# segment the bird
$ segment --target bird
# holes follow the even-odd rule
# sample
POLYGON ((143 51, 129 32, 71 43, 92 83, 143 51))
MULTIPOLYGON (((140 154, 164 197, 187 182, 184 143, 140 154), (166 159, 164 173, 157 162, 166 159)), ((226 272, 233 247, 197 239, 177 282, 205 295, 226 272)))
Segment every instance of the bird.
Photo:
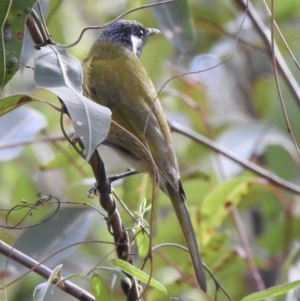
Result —
POLYGON ((139 59, 148 37, 161 32, 157 29, 144 27, 141 23, 131 20, 118 20, 105 27, 95 41, 82 63, 83 77, 83 94, 98 104, 108 107, 112 113, 112 122, 107 136, 103 144, 113 149, 127 165, 135 171, 141 173, 148 173, 155 183, 170 199, 185 238, 192 260, 198 284, 203 291, 207 291, 207 286, 203 263, 201 259, 195 234, 186 203, 185 194, 180 178, 177 160, 172 143, 171 133, 154 85, 147 72, 139 59))

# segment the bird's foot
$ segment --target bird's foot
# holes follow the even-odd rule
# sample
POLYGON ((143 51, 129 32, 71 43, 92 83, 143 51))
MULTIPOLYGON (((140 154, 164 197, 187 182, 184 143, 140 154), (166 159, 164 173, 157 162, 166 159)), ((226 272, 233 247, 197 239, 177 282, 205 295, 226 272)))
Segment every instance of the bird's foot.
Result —
POLYGON ((87 191, 87 195, 90 199, 92 196, 92 195, 96 195, 98 196, 101 194, 111 194, 112 192, 112 188, 111 184, 116 181, 132 175, 134 175, 138 173, 137 171, 129 170, 129 171, 116 175, 108 177, 108 183, 104 191, 99 191, 99 187, 97 182, 94 183, 87 191))

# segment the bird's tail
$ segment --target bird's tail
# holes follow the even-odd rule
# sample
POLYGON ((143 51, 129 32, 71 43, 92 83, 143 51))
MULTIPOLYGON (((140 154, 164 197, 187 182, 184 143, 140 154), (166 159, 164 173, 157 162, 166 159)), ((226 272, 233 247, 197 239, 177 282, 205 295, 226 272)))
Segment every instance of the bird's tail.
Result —
POLYGON ((166 184, 166 189, 168 193, 171 200, 182 230, 185 237, 188 248, 190 252, 194 267, 198 283, 201 289, 206 292, 207 290, 206 278, 205 276, 204 267, 200 255, 194 230, 191 221, 189 213, 185 202, 184 197, 180 192, 175 190, 173 186, 169 183, 166 184))

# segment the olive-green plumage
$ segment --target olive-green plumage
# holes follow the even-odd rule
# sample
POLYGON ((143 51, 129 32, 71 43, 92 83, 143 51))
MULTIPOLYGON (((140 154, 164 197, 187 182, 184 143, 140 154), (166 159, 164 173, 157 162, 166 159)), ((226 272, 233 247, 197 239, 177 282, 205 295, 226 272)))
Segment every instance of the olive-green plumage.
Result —
POLYGON ((139 23, 132 21, 118 21, 103 31, 92 47, 83 64, 84 81, 83 86, 84 93, 92 100, 111 109, 112 113, 112 123, 105 144, 111 147, 134 169, 139 172, 148 172, 158 185, 170 198, 187 242, 195 269, 198 282, 201 288, 206 292, 206 283, 203 265, 200 256, 194 232, 184 198, 184 192, 180 180, 175 153, 172 144, 170 131, 155 89, 151 80, 138 58, 148 35, 158 32, 154 30, 142 27, 139 23), (140 44, 134 44, 133 35, 139 40, 140 44))

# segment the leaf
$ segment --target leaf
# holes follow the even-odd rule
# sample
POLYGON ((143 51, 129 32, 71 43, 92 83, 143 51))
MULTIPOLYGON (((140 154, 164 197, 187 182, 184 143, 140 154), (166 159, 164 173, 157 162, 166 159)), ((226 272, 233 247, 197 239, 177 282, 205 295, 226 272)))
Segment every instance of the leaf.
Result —
POLYGON ((23 42, 25 21, 31 9, 35 5, 36 0, 0 0, 0 24, 1 28, 0 37, 0 91, 4 86, 13 76, 19 69, 19 63, 23 42))
POLYGON ((105 283, 102 278, 98 275, 97 274, 93 274, 91 281, 91 286, 93 294, 96 300, 97 301, 107 301, 111 300, 110 293, 105 283))
POLYGON ((142 227, 137 227, 139 228, 136 228, 137 233, 136 236, 136 240, 138 251, 138 253, 141 258, 145 257, 148 253, 149 249, 149 245, 150 243, 148 235, 145 233, 142 227))
POLYGON ((21 154, 25 146, 18 146, 9 148, 5 148, 1 149, 1 147, 5 147, 7 145, 25 141, 34 138, 40 131, 46 127, 47 123, 46 118, 42 114, 31 108, 21 107, 16 110, 5 115, 0 117, 0 161, 8 161, 14 159, 21 154))
MULTIPOLYGON (((293 143, 287 134, 273 126, 255 121, 244 125, 232 126, 222 133, 216 140, 219 144, 229 149, 243 159, 250 159, 254 156, 260 156, 265 154, 267 147, 271 145, 278 145, 285 149, 297 162, 298 156, 293 143)), ((219 154, 218 162, 227 176, 231 176, 237 174, 242 171, 243 167, 229 159, 219 154)))
POLYGON ((72 120, 74 128, 76 133, 83 143, 86 153, 87 162, 96 148, 106 138, 110 125, 110 117, 111 113, 109 109, 92 101, 81 94, 82 74, 81 68, 78 60, 68 55, 65 47, 58 45, 49 45, 40 49, 36 54, 34 76, 35 82, 38 87, 45 88, 56 94, 65 104, 72 120))
MULTIPOLYGON (((14 246, 17 249, 31 257, 33 257, 37 260, 40 261, 47 257, 52 253, 69 245, 82 241, 86 236, 91 226, 91 220, 93 216, 93 212, 88 208, 77 208, 68 207, 62 208, 51 219, 44 222, 35 227, 24 229, 18 238, 14 246)), ((74 250, 73 248, 67 248, 64 252, 60 252, 46 261, 46 266, 54 266, 61 262, 72 254, 74 250)), ((14 262, 12 264, 19 273, 23 272, 25 268, 14 262)), ((41 214, 40 209, 38 214, 41 214)))
MULTIPOLYGON (((169 41, 176 49, 182 53, 186 52, 194 45, 196 37, 195 31, 194 22, 190 13, 188 2, 185 0, 179 1, 173 3, 169 3, 165 5, 156 6, 152 8, 154 15, 161 28, 163 33, 165 33, 166 37, 169 41)), ((151 3, 156 3, 157 1, 152 0, 151 3)))
POLYGON ((44 282, 39 284, 35 287, 33 294, 33 301, 43 301, 45 295, 47 291, 49 286, 48 287, 48 282, 44 282))
POLYGON ((197 72, 188 76, 195 81, 200 83, 205 86, 205 89, 209 90, 212 86, 212 89, 216 89, 222 80, 222 76, 225 72, 224 68, 221 64, 221 60, 219 56, 214 54, 211 53, 207 54, 200 54, 195 56, 192 60, 189 67, 189 72, 197 72))
MULTIPOLYGON (((59 287, 61 283, 65 282, 66 281, 78 278, 84 277, 87 275, 84 273, 74 273, 62 278, 54 284, 56 285, 52 287, 55 288, 53 287, 57 286, 59 287)), ((53 293, 53 289, 51 292, 53 293)))
POLYGON ((285 294, 286 293, 290 290, 300 285, 300 280, 299 280, 292 282, 288 283, 278 286, 272 287, 266 290, 259 292, 254 293, 247 296, 241 299, 240 301, 255 301, 269 298, 270 297, 281 295, 285 294))
POLYGON ((255 178, 233 178, 220 185, 211 191, 204 199, 202 203, 201 212, 202 219, 201 220, 201 226, 203 230, 204 234, 202 238, 203 245, 207 243, 214 231, 222 222, 229 212, 228 207, 231 204, 237 205, 241 200, 244 195, 249 192, 249 185, 255 181, 255 178))
POLYGON ((62 269, 63 265, 61 264, 56 267, 53 270, 50 276, 49 277, 47 282, 42 283, 35 287, 35 289, 33 293, 33 300, 36 301, 43 301, 45 298, 47 292, 52 284, 56 282, 60 277, 60 273, 62 269))
POLYGON ((0 99, 0 116, 11 111, 24 104, 31 102, 36 100, 31 97, 31 96, 24 94, 15 94, 17 95, 13 95, 0 99))
POLYGON ((119 269, 110 267, 98 267, 95 269, 99 270, 103 270, 108 271, 112 273, 116 276, 122 281, 126 283, 130 288, 132 285, 131 279, 125 273, 119 269))
POLYGON ((0 39, 1 46, 0 49, 0 90, 1 90, 5 83, 6 67, 6 63, 5 46, 4 48, 5 40, 10 37, 8 36, 5 37, 5 33, 7 33, 7 29, 5 28, 5 24, 7 17, 7 13, 9 10, 11 2, 10 0, 2 0, 0 3, 0 26, 1 24, 0 39))
POLYGON ((203 257, 204 259, 205 257, 205 264, 211 268, 220 258, 221 254, 225 254, 223 253, 226 252, 230 239, 230 237, 229 233, 224 231, 225 232, 216 232, 212 234, 208 244, 203 248, 201 253, 203 257))
POLYGON ((157 289, 166 293, 167 293, 167 291, 165 287, 163 285, 153 278, 151 278, 150 283, 149 281, 150 277, 149 275, 132 265, 123 260, 119 259, 112 259, 111 261, 114 265, 118 267, 126 273, 141 281, 142 282, 147 284, 149 282, 150 287, 151 286, 157 289))

